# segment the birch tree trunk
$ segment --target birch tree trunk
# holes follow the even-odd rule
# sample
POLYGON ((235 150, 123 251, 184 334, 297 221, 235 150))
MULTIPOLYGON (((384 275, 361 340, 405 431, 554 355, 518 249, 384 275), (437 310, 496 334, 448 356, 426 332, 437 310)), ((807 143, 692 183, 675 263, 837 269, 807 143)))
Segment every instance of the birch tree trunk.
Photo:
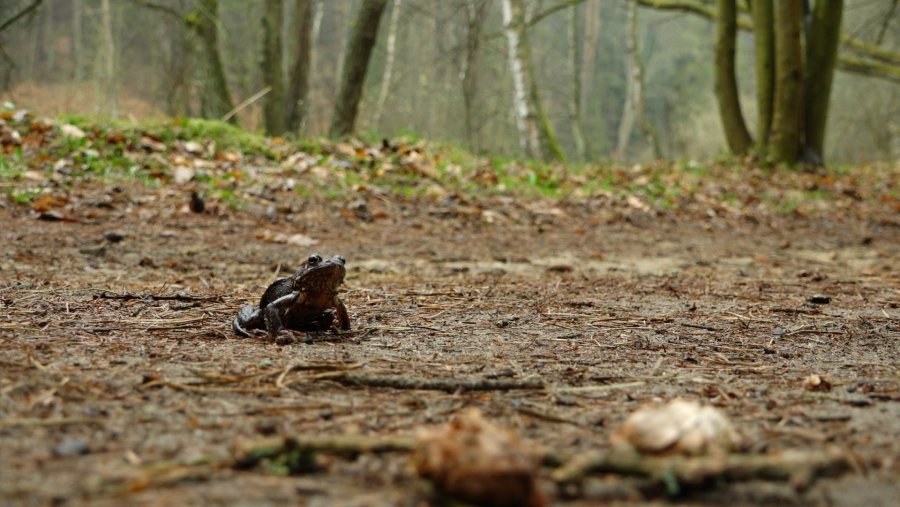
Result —
POLYGON ((399 16, 402 4, 402 0, 392 0, 391 14, 388 31, 386 54, 386 58, 379 95, 377 100, 373 123, 376 126, 380 124, 383 111, 390 89, 395 57, 396 35, 399 16))
POLYGON ((477 152, 481 147, 475 134, 473 122, 473 109, 477 91, 477 60, 481 39, 481 30, 489 4, 488 0, 466 0, 466 21, 467 25, 466 36, 466 51, 461 72, 462 89, 464 112, 464 128, 468 147, 477 152))
POLYGON ((263 37, 262 73, 263 85, 269 87, 270 91, 263 99, 263 117, 266 132, 270 135, 276 135, 283 134, 286 130, 285 98, 282 68, 282 37, 283 5, 281 0, 266 0, 262 19, 263 37))
POLYGON ((797 162, 799 154, 803 119, 803 96, 802 37, 803 30, 802 9, 802 0, 777 0, 774 15, 774 29, 777 49, 775 65, 776 87, 773 110, 773 122, 770 143, 772 152, 776 159, 787 162, 797 162))
POLYGON ((311 65, 312 43, 312 35, 314 11, 313 0, 296 0, 295 12, 296 40, 294 48, 294 59, 287 92, 287 115, 286 126, 289 131, 302 132, 308 108, 307 101, 308 96, 311 65))
POLYGON ((569 104, 570 108, 570 119, 572 126, 572 132, 577 160, 585 160, 586 156, 585 140, 581 123, 581 95, 582 73, 582 48, 579 35, 579 8, 576 4, 570 10, 570 24, 569 55, 572 67, 572 87, 569 104))
POLYGON ((829 107, 829 98, 836 62, 843 6, 843 0, 816 0, 806 42, 807 46, 805 106, 805 147, 803 158, 809 162, 821 164, 824 158, 824 145, 826 121, 829 107))
POLYGON ((509 58, 514 87, 514 107, 521 145, 527 156, 544 160, 554 158, 561 161, 564 157, 541 106, 539 94, 532 67, 522 4, 522 0, 502 0, 502 7, 504 27, 508 44, 509 58))
POLYGON ((371 53, 376 41, 379 22, 388 0, 363 0, 352 31, 345 56, 340 89, 335 105, 330 131, 331 137, 338 137, 348 135, 353 132, 371 53))
POLYGON ((774 64, 775 52, 773 10, 773 0, 752 0, 751 5, 755 43, 755 58, 757 89, 757 102, 758 112, 757 145, 764 148, 768 143, 772 120, 772 115, 774 92, 774 79, 775 73, 774 64))
POLYGON ((731 151, 737 154, 744 153, 754 144, 742 115, 735 71, 735 56, 737 21, 737 11, 736 0, 717 0, 717 12, 715 54, 715 93, 719 108, 720 117, 727 142, 731 151))

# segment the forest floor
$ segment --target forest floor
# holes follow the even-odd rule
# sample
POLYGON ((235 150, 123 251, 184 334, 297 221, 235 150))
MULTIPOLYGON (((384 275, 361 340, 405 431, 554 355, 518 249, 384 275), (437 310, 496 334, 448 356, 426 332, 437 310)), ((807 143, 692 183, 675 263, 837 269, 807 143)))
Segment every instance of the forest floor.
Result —
POLYGON ((196 178, 160 187, 121 177, 58 181, 38 193, 28 189, 47 176, 29 163, 27 172, 3 179, 7 198, 0 203, 0 496, 6 505, 421 505, 430 495, 401 452, 319 453, 314 469, 291 476, 275 465, 244 470, 231 466, 237 449, 265 436, 401 438, 446 422, 469 406, 545 451, 562 457, 609 446, 609 436, 628 414, 654 399, 694 398, 721 409, 741 435, 741 452, 759 454, 788 450, 837 452, 849 457, 853 467, 829 479, 714 481, 671 496, 615 474, 590 476, 576 493, 565 497, 551 479, 551 465, 539 472, 539 486, 553 506, 614 503, 896 505, 900 494, 900 213, 895 197, 896 168, 873 177, 875 193, 816 203, 812 211, 773 209, 702 198, 661 208, 638 198, 600 192, 581 199, 500 194, 472 196, 430 187, 423 195, 407 197, 360 186, 329 197, 284 188, 235 191, 236 207, 211 197, 200 214, 189 209, 196 178), (241 305, 255 301, 278 273, 289 273, 313 251, 347 258, 348 273, 342 296, 349 309, 354 331, 339 335, 322 333, 283 347, 261 337, 237 338, 229 325, 241 305), (410 381, 521 380, 525 389, 405 389, 341 382, 342 371, 369 377, 405 377, 410 381))

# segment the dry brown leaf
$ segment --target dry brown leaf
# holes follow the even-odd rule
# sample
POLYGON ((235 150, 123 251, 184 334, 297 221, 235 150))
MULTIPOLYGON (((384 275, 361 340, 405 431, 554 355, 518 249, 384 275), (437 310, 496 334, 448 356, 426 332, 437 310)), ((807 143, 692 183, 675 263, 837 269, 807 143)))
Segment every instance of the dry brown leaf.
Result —
POLYGON ((477 409, 469 409, 444 426, 422 431, 418 437, 416 448, 411 458, 413 466, 421 477, 431 480, 437 489, 447 495, 475 505, 492 506, 542 506, 547 503, 537 488, 536 476, 539 468, 539 461, 534 451, 514 433, 496 426, 485 420, 477 409))
POLYGON ((831 391, 832 385, 824 376, 817 374, 812 374, 805 378, 803 383, 806 390, 813 391, 831 391))

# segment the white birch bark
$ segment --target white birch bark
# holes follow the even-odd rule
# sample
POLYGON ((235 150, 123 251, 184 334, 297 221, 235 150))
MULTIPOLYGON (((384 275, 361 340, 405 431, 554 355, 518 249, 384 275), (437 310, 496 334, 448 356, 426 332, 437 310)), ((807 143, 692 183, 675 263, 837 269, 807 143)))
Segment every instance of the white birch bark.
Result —
POLYGON ((391 16, 387 38, 386 57, 385 65, 379 95, 376 103, 376 107, 374 117, 374 125, 378 126, 380 122, 384 108, 391 86, 391 81, 395 58, 396 34, 402 0, 393 0, 391 8, 391 16))
POLYGON ((525 74, 527 67, 523 55, 521 45, 522 40, 521 32, 524 28, 521 0, 502 0, 502 13, 505 33, 508 43, 509 59, 514 88, 514 108, 519 135, 520 145, 527 155, 534 158, 541 158, 541 152, 538 128, 534 114, 528 102, 527 78, 525 74))

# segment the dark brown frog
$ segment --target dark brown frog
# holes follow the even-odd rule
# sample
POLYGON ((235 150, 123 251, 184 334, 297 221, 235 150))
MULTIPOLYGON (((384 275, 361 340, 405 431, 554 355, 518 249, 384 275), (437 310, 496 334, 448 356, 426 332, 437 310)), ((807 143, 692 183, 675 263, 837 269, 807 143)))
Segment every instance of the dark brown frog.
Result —
POLYGON ((337 294, 338 287, 343 283, 346 271, 344 258, 338 255, 324 260, 319 254, 312 254, 295 274, 289 277, 278 279, 266 289, 257 307, 248 304, 243 307, 233 321, 233 330, 240 336, 250 336, 250 331, 263 328, 272 340, 280 341, 279 335, 283 329, 303 331, 350 330, 350 321, 346 307, 337 294))

